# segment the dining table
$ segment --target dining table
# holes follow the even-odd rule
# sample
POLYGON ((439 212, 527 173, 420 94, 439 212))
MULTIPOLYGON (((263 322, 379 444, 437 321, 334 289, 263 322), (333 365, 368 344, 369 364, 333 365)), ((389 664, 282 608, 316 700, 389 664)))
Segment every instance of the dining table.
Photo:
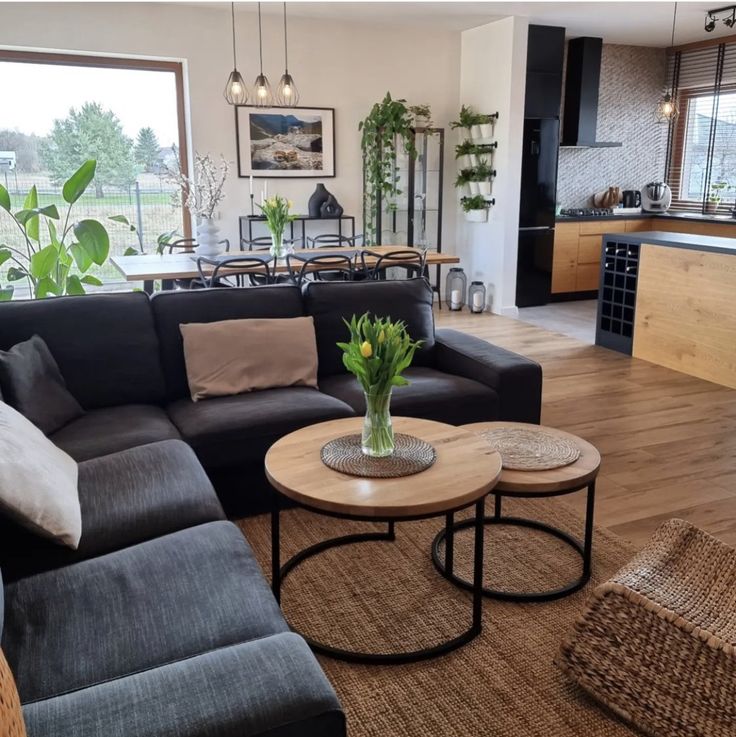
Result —
MULTIPOLYGON (((197 264, 197 254, 193 252, 157 253, 112 256, 110 261, 128 282, 143 282, 144 291, 149 294, 153 294, 155 281, 161 281, 161 290, 174 289, 176 281, 196 278, 200 276, 197 264)), ((293 253, 301 255, 353 255, 360 261, 362 251, 366 251, 365 264, 370 265, 379 256, 396 251, 416 248, 402 245, 359 247, 354 246, 319 249, 298 249, 293 253)), ((426 266, 439 266, 449 264, 457 264, 461 261, 456 255, 435 250, 426 250, 426 266)), ((221 258, 260 256, 268 259, 268 251, 234 251, 220 254, 221 258)), ((279 258, 270 268, 279 275, 289 271, 285 258, 279 258)), ((218 270, 218 275, 223 276, 230 274, 247 273, 242 267, 230 269, 225 267, 218 270)), ((215 268, 213 264, 202 264, 202 271, 206 276, 215 268)), ((327 263, 315 266, 315 270, 321 269, 328 270, 331 266, 327 263)))

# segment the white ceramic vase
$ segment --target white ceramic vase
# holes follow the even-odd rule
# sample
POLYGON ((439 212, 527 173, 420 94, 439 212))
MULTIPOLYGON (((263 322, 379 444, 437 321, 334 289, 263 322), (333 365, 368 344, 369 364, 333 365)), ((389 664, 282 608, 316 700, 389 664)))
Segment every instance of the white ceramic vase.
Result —
POLYGON ((220 251, 220 246, 218 245, 219 237, 219 227, 213 218, 200 218, 197 227, 197 247, 194 249, 196 254, 202 256, 210 256, 217 255, 220 251))
POLYGON ((479 190, 478 194, 486 196, 491 194, 491 182, 488 180, 484 181, 478 182, 477 183, 479 190))
POLYGON ((464 213, 466 221, 479 223, 482 222, 487 222, 488 216, 488 211, 486 207, 482 209, 468 211, 464 213))

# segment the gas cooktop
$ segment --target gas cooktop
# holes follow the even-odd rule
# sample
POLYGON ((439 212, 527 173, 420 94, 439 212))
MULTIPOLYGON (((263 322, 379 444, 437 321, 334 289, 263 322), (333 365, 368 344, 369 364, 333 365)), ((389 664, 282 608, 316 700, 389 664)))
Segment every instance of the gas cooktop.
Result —
POLYGON ((609 216, 614 214, 613 208, 569 208, 565 209, 560 209, 560 216, 577 217, 592 217, 609 216))

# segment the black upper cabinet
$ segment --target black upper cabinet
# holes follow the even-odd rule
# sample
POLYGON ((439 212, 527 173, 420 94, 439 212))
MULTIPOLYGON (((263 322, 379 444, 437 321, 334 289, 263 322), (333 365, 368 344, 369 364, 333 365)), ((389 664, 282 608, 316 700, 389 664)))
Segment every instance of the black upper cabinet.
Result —
POLYGON ((525 118, 558 118, 560 114, 565 37, 565 29, 561 27, 529 25, 528 36, 527 66, 525 100, 525 118))

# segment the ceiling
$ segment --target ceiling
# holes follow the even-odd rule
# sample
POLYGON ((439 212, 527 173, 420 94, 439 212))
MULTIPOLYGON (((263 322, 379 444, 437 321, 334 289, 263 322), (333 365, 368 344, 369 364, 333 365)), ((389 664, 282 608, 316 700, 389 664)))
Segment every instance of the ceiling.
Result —
MULTIPOLYGON (((601 37, 608 43, 666 47, 670 45, 674 2, 498 2, 486 1, 472 2, 456 1, 418 2, 403 0, 388 2, 311 2, 307 0, 289 0, 288 11, 290 15, 378 24, 386 23, 460 31, 513 15, 526 17, 535 23, 564 26, 569 37, 588 35, 601 37)), ((703 30, 705 12, 709 9, 720 7, 734 0, 712 0, 704 2, 678 2, 675 44, 734 34, 733 30, 719 23, 717 30, 709 34, 703 30)), ((264 13, 282 13, 282 2, 266 2, 262 4, 264 13)), ((243 10, 256 3, 238 2, 238 7, 243 10)))

